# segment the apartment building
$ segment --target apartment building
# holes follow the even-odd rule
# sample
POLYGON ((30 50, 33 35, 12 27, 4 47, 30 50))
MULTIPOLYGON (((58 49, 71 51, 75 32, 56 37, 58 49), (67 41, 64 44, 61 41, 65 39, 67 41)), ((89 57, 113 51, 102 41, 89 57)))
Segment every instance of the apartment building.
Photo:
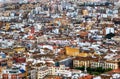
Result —
POLYGON ((60 65, 60 67, 57 67, 53 66, 49 67, 46 65, 42 65, 44 66, 38 67, 37 75, 37 79, 43 79, 45 76, 50 75, 58 75, 58 71, 63 70, 65 70, 65 66, 64 65, 60 65))
POLYGON ((2 74, 2 78, 5 79, 25 79, 26 77, 25 78, 25 73, 20 73, 18 69, 14 69, 10 70, 9 69, 4 71, 6 72, 2 74))
POLYGON ((37 75, 37 79, 43 79, 45 76, 50 74, 52 70, 50 69, 52 68, 50 68, 45 65, 39 68, 38 69, 37 75))
POLYGON ((69 67, 65 67, 65 65, 61 65, 59 67, 57 67, 53 65, 53 66, 42 65, 42 66, 40 66, 37 68, 38 70, 37 70, 37 79, 42 79, 45 78, 45 79, 50 76, 51 77, 51 76, 54 77, 54 79, 60 78, 60 79, 64 77, 68 79, 68 78, 74 77, 75 76, 75 74, 80 74, 83 73, 80 70, 74 70, 75 69, 72 70, 69 67), (57 75, 58 77, 56 77, 57 75), (55 76, 55 77, 54 77, 55 76))
POLYGON ((30 79, 37 79, 37 70, 33 68, 29 68, 27 74, 27 78, 30 79))
POLYGON ((73 59, 73 67, 75 68, 76 67, 80 67, 84 66, 94 68, 98 67, 102 67, 106 69, 106 68, 117 69, 119 68, 119 60, 110 60, 102 59, 94 57, 75 57, 77 58, 73 59))

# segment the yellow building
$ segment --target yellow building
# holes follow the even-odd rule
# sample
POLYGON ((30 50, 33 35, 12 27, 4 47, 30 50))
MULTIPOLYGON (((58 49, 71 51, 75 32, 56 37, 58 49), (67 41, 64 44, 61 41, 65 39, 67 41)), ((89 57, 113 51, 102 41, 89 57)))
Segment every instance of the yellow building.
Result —
POLYGON ((79 49, 77 48, 65 47, 66 53, 66 55, 73 56, 78 56, 79 54, 79 49))
POLYGON ((91 55, 91 53, 90 52, 80 51, 79 48, 66 47, 65 46, 66 55, 71 56, 75 56, 86 57, 91 55))
POLYGON ((82 14, 85 16, 89 14, 88 10, 82 10, 82 14))
POLYGON ((6 23, 5 31, 6 29, 6 31, 9 30, 10 26, 10 23, 6 23))
POLYGON ((13 50, 17 52, 24 52, 25 51, 25 47, 15 47, 13 50))

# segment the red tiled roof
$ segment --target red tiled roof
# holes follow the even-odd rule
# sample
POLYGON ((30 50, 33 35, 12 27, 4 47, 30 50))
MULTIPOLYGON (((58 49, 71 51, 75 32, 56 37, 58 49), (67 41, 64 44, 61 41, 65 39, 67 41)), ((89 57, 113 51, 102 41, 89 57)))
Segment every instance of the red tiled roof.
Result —
POLYGON ((78 32, 79 35, 83 37, 87 36, 88 34, 88 32, 80 31, 82 32, 78 32))
POLYGON ((110 72, 119 73, 120 73, 120 67, 119 69, 115 69, 110 72))
POLYGON ((86 75, 88 76, 81 77, 78 79, 92 79, 94 77, 91 75, 86 75))
POLYGON ((107 74, 119 73, 120 73, 120 67, 119 69, 115 69, 111 71, 107 72, 107 74))

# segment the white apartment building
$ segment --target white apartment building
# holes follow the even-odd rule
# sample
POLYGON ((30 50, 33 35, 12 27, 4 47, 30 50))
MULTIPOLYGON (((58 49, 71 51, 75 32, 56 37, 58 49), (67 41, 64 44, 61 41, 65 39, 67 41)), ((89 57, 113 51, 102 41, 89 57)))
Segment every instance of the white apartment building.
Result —
POLYGON ((45 65, 39 68, 38 69, 37 77, 38 75, 37 79, 43 79, 45 76, 50 75, 55 75, 67 77, 72 77, 73 75, 72 76, 73 72, 75 74, 81 74, 81 71, 77 70, 72 70, 67 67, 64 66, 66 65, 61 65, 58 67, 53 66, 49 67, 45 65))

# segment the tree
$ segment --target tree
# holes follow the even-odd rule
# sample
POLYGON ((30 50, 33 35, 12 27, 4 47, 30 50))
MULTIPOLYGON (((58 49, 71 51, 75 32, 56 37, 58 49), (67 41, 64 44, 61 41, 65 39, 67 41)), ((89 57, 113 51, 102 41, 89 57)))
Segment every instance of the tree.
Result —
POLYGON ((83 66, 81 67, 77 67, 74 69, 82 70, 83 71, 85 67, 83 66))
POLYGON ((92 72, 93 75, 100 75, 100 73, 98 72, 92 72))
POLYGON ((113 69, 109 68, 104 70, 106 71, 105 72, 111 71, 113 69))

